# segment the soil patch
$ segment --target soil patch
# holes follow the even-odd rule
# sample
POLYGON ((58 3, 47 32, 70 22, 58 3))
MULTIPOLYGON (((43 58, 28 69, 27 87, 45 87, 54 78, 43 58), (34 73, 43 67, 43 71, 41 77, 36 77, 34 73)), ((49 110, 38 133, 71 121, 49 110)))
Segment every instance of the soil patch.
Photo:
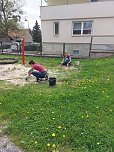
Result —
MULTIPOLYGON (((25 66, 27 65, 17 64, 9 64, 7 65, 0 65, 0 80, 5 80, 12 83, 16 85, 23 86, 26 84, 30 83, 34 83, 36 81, 35 77, 31 75, 31 76, 26 82, 26 78, 28 74, 28 72, 30 69, 30 67, 25 66)), ((52 70, 48 69, 48 76, 51 77, 57 77, 59 75, 59 71, 58 70, 50 69, 52 70)))
MULTIPOLYGON (((18 64, 9 64, 7 65, 0 65, 0 80, 5 80, 12 83, 16 85, 24 86, 26 83, 31 83, 29 82, 28 82, 24 79, 27 77, 28 71, 30 68, 24 65, 18 64)), ((33 79, 30 80, 33 81, 33 79)))
POLYGON ((6 135, 4 135, 2 131, 3 127, 4 126, 0 126, 0 152, 23 152, 23 151, 11 142, 6 135))

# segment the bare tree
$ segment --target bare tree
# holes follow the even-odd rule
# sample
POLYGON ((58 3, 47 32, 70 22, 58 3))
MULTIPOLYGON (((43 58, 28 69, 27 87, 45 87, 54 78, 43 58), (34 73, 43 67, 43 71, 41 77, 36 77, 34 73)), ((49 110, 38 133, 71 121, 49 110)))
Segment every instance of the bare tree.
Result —
POLYGON ((22 9, 21 9, 23 5, 24 7, 24 0, 0 0, 0 34, 1 32, 6 34, 7 35, 8 35, 8 31, 13 29, 17 29, 18 27, 18 21, 20 21, 21 16, 23 13, 22 9))

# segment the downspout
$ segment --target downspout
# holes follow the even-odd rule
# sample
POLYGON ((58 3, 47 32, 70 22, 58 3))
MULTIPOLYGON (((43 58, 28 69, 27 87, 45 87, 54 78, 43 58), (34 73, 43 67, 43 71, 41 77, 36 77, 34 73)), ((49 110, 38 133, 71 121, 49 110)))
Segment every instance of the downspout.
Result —
POLYGON ((93 36, 91 36, 91 38, 89 50, 89 59, 91 56, 91 52, 92 44, 93 36))

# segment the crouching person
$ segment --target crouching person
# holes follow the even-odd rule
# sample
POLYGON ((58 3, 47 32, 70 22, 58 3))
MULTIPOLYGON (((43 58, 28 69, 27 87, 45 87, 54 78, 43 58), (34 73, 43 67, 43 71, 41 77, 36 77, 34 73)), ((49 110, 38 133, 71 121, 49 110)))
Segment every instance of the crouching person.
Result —
POLYGON ((70 66, 71 64, 71 56, 66 52, 65 51, 63 58, 63 62, 62 60, 61 65, 70 66))
POLYGON ((46 78, 44 79, 48 80, 47 71, 41 64, 37 63, 32 60, 28 62, 30 63, 28 64, 32 67, 31 68, 28 73, 28 76, 32 75, 36 77, 36 82, 40 81, 42 78, 46 78))

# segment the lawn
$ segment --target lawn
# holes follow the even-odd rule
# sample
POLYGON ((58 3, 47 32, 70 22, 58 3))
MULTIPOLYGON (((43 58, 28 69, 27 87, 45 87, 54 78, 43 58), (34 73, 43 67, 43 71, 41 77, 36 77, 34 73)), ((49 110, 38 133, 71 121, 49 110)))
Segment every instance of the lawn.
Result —
MULTIPOLYGON (((36 61, 43 64, 48 70, 50 69, 57 70, 58 73, 57 78, 57 85, 53 86, 49 86, 48 82, 42 82, 38 83, 28 84, 22 87, 15 85, 9 83, 5 81, 0 81, 0 123, 5 126, 4 133, 8 135, 13 142, 18 146, 22 148, 26 152, 114 152, 114 90, 113 92, 114 84, 114 57, 111 57, 99 59, 74 59, 73 63, 78 60, 80 61, 80 65, 72 69, 66 69, 60 66, 61 59, 57 58, 31 57, 36 61)), ((30 57, 25 57, 26 63, 32 58, 30 57)), ((21 62, 21 57, 17 56, 20 64, 21 62)), ((5 57, 2 54, 1 57, 5 57)))

